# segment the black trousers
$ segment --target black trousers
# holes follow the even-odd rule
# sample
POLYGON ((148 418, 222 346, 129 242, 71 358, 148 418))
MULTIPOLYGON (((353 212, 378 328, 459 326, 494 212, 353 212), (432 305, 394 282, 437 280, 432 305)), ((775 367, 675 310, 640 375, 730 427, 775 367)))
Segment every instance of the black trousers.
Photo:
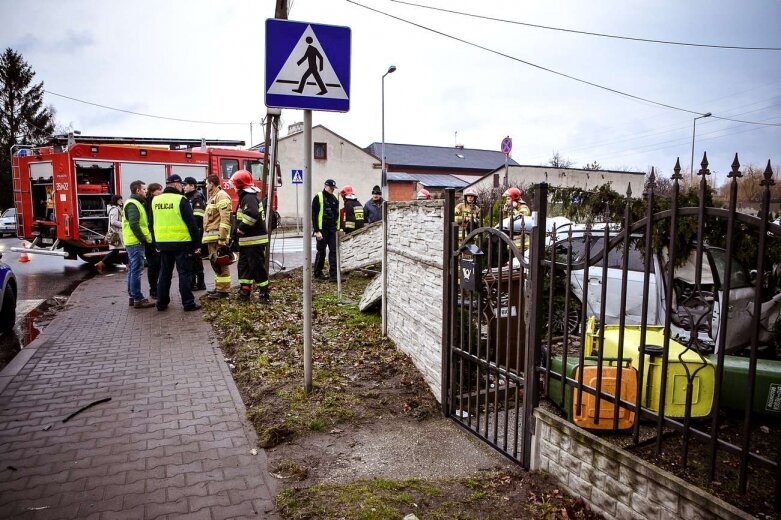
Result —
POLYGON ((321 276, 323 271, 326 257, 326 246, 328 249, 329 277, 335 279, 337 275, 336 256, 336 229, 323 229, 321 232, 323 238, 316 242, 316 256, 314 268, 314 272, 315 276, 321 276))
MULTIPOLYGON (((193 260, 192 271, 193 275, 202 274, 204 270, 203 265, 203 260, 200 252, 193 255, 193 260)), ((203 252, 206 248, 202 245, 198 245, 203 252)))
POLYGON ((178 281, 179 291, 184 308, 192 308, 195 304, 195 300, 191 288, 191 275, 192 259, 193 253, 186 251, 160 251, 160 270, 158 282, 158 292, 157 305, 158 309, 167 307, 170 302, 170 290, 174 266, 176 268, 179 280, 178 281))
POLYGON ((255 285, 260 289, 267 288, 268 284, 268 276, 265 264, 265 245, 253 245, 239 248, 238 273, 238 281, 241 286, 250 286, 255 285))
POLYGON ((156 294, 157 292, 158 279, 160 270, 160 255, 153 246, 147 245, 145 249, 147 264, 147 269, 148 281, 150 288, 150 292, 156 294))

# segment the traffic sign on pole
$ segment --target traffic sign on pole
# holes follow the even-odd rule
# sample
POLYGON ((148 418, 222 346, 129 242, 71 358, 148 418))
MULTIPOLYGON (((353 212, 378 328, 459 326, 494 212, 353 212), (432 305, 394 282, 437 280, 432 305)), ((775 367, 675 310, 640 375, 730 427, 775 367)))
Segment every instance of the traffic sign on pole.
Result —
POLYGON ((291 173, 291 183, 294 184, 303 184, 303 170, 297 169, 293 169, 291 173))
POLYGON ((314 24, 276 19, 267 19, 266 27, 265 103, 269 107, 345 112, 349 111, 350 85, 351 29, 347 27, 314 24))
POLYGON ((505 155, 509 155, 511 153, 512 149, 512 139, 508 136, 502 140, 501 145, 501 150, 505 155))

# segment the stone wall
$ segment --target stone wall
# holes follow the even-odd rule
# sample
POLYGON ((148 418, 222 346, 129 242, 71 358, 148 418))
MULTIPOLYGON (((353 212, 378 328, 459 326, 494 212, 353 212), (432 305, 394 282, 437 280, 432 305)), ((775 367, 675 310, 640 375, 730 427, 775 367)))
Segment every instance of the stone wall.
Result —
POLYGON ((342 272, 348 272, 357 269, 380 264, 382 259, 382 222, 375 222, 349 234, 341 236, 339 249, 340 253, 340 268, 342 272))
POLYGON ((444 200, 425 201, 388 202, 387 313, 388 335, 402 351, 408 355, 423 376, 436 398, 440 400, 441 374, 441 352, 443 260, 444 200))
POLYGON ((672 519, 711 518, 748 519, 754 517, 631 454, 606 442, 600 438, 540 408, 534 411, 536 424, 533 442, 532 469, 543 470, 553 475, 571 494, 581 497, 594 509, 608 518, 631 519, 637 518, 672 519))

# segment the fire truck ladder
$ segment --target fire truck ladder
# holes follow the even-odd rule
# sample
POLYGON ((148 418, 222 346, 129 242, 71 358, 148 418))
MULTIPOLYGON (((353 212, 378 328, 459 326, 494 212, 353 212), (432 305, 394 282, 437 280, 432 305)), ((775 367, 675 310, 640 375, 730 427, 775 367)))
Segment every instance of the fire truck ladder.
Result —
POLYGON ((72 134, 62 135, 53 136, 49 144, 52 145, 66 145, 70 146, 77 143, 100 144, 119 144, 142 145, 166 145, 172 150, 211 146, 232 147, 241 146, 245 146, 245 141, 241 140, 186 139, 168 138, 121 137, 103 136, 84 136, 72 134))

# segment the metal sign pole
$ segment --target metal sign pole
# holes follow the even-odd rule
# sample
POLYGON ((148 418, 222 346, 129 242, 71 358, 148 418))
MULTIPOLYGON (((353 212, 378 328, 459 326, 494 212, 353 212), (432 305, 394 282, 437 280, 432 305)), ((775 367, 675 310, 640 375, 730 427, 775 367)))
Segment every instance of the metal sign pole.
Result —
POLYGON ((307 393, 312 392, 312 256, 311 247, 312 225, 312 213, 311 204, 306 203, 312 199, 312 110, 304 110, 304 194, 304 198, 303 247, 304 257, 303 264, 303 299, 304 303, 303 312, 304 322, 303 327, 304 349, 304 388, 307 393))
POLYGON ((296 186, 296 232, 300 234, 300 221, 299 200, 299 195, 298 190, 299 186, 297 183, 296 186))

